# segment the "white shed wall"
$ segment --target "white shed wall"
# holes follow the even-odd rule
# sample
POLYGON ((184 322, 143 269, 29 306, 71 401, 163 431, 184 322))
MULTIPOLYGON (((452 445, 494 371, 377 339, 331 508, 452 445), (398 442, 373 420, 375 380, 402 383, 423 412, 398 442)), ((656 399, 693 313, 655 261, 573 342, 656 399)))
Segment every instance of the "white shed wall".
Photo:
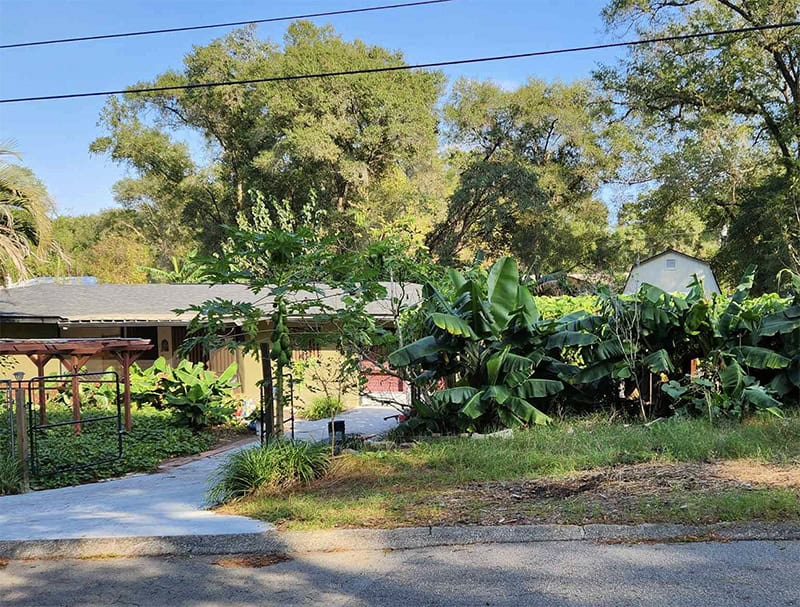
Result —
POLYGON ((635 293, 643 282, 651 284, 671 293, 680 292, 684 293, 688 291, 688 286, 692 280, 693 274, 697 274, 704 282, 705 292, 707 296, 713 293, 719 293, 719 289, 710 267, 707 263, 679 254, 669 253, 646 260, 633 268, 625 286, 624 293, 628 294, 635 293))

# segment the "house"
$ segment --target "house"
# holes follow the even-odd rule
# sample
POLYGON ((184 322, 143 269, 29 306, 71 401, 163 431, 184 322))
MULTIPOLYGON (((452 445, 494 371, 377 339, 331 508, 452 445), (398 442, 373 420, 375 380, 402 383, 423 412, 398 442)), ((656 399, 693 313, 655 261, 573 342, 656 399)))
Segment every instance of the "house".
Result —
POLYGON ((720 289, 709 263, 671 248, 661 253, 641 261, 632 267, 627 278, 623 293, 628 294, 635 293, 642 284, 646 283, 656 286, 669 293, 686 293, 695 274, 703 281, 706 296, 716 293, 720 294, 720 289))
MULTIPOLYGON (((186 337, 192 313, 176 314, 175 309, 184 309, 214 298, 250 303, 262 309, 267 317, 272 310, 271 298, 251 292, 247 286, 239 284, 210 285, 206 284, 99 284, 93 279, 84 277, 76 279, 35 279, 0 289, 0 338, 79 338, 132 337, 149 339, 155 347, 140 358, 139 364, 146 367, 161 355, 174 365, 179 361, 178 349, 186 337)), ((243 348, 217 350, 207 353, 197 346, 185 357, 194 362, 204 362, 212 371, 221 372, 233 362, 237 363, 240 388, 244 398, 257 403, 259 396, 258 382, 266 376, 262 361, 268 358, 270 328, 268 320, 263 320, 259 329, 262 356, 258 357, 244 352, 243 348)), ((297 360, 311 357, 323 359, 339 356, 334 347, 325 341, 325 329, 314 318, 321 310, 310 308, 303 315, 289 318, 289 328, 302 336, 292 357, 297 360)), ((389 326, 393 323, 392 306, 413 304, 420 299, 420 286, 385 283, 389 297, 369 304, 367 310, 377 322, 389 326)), ((373 368, 367 374, 367 389, 382 393, 376 397, 403 400, 405 385, 373 368)), ((5 376, 14 370, 24 371, 28 377, 37 375, 35 366, 24 357, 14 357, 11 369, 4 369, 5 376)), ((330 307, 342 306, 342 290, 325 288, 324 299, 330 307)), ((87 363, 87 371, 101 371, 117 363, 113 359, 96 358, 87 363)), ((63 372, 58 361, 52 360, 45 369, 47 374, 63 372)), ((317 299, 317 294, 299 292, 291 295, 299 300, 317 299)), ((309 400, 313 394, 301 386, 296 395, 300 400, 309 400)), ((345 399, 351 406, 359 397, 352 390, 345 399)))

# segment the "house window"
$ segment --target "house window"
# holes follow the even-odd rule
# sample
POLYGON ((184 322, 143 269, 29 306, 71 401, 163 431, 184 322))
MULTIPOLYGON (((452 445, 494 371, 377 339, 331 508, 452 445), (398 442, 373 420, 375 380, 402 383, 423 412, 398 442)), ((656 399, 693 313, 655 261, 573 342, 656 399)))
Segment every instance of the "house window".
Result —
POLYGON ((666 269, 669 270, 675 270, 676 268, 676 260, 674 259, 666 259, 666 269))
POLYGON ((313 358, 320 358, 320 344, 315 340, 308 340, 303 342, 299 348, 295 349, 293 353, 293 359, 297 361, 304 361, 313 358))

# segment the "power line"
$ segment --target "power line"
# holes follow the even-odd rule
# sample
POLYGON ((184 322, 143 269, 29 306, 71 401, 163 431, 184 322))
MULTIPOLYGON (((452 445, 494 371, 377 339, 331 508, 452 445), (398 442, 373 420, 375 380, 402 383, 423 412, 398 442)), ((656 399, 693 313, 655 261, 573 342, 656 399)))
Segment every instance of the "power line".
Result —
POLYGON ((212 24, 118 33, 46 40, 5 44, 0 45, 0 49, 7 49, 89 41, 180 32, 231 27, 253 24, 270 23, 293 20, 371 12, 375 11, 404 8, 453 2, 457 0, 423 0, 419 1, 385 5, 297 15, 212 24))
POLYGON ((504 55, 423 63, 408 65, 387 66, 363 69, 290 75, 240 80, 235 80, 154 87, 120 89, 114 90, 26 97, 0 99, 1 104, 106 96, 121 94, 138 94, 182 90, 188 90, 263 83, 325 78, 354 75, 404 71, 508 60, 625 47, 631 47, 666 42, 670 42, 732 34, 742 34, 760 31, 780 29, 800 26, 800 20, 784 23, 718 30, 629 41, 504 55))

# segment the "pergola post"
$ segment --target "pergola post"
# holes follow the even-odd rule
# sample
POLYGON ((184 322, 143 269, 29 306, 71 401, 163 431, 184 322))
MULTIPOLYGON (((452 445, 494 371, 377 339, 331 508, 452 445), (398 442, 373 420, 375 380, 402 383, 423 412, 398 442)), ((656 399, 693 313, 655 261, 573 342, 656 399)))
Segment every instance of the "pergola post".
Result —
POLYGON ((125 429, 128 433, 132 428, 131 407, 130 372, 130 366, 144 353, 141 351, 133 351, 127 350, 121 351, 113 352, 122 367, 122 371, 124 390, 123 396, 124 414, 124 423, 125 429))
POLYGON ((28 354, 28 358, 36 365, 38 378, 39 422, 41 426, 47 423, 46 401, 46 393, 44 376, 46 364, 52 359, 53 355, 49 354, 28 354))
POLYGON ((86 363, 91 358, 91 354, 81 356, 74 353, 66 357, 61 357, 62 362, 69 367, 72 377, 72 403, 73 421, 78 423, 73 424, 73 432, 76 436, 81 433, 80 414, 80 393, 79 395, 80 383, 77 375, 80 370, 86 363))

